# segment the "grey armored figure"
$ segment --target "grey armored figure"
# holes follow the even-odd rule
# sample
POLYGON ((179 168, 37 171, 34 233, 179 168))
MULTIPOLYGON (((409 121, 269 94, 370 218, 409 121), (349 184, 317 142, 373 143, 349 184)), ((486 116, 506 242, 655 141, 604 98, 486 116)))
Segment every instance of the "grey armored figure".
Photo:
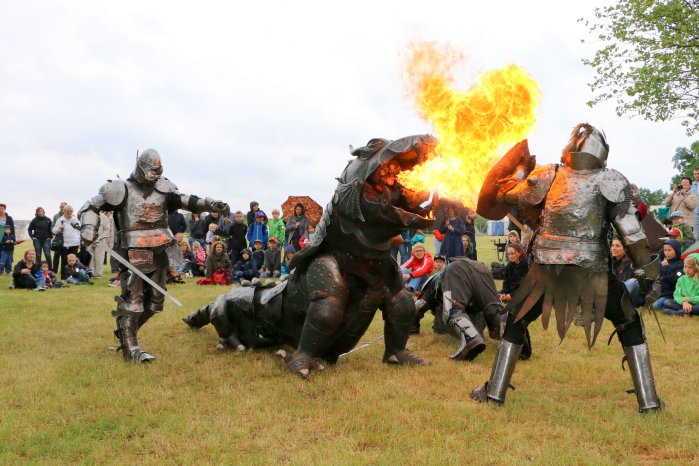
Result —
POLYGON ((88 245, 95 241, 99 224, 99 211, 113 211, 117 232, 118 254, 128 259, 128 267, 124 264, 120 267, 121 295, 114 297, 117 305, 112 314, 116 317, 117 327, 114 333, 120 341, 120 350, 126 360, 143 363, 152 361, 155 357, 140 348, 137 338, 137 332, 154 314, 163 310, 165 295, 155 287, 150 285, 132 269, 142 272, 164 291, 167 274, 174 245, 174 236, 168 227, 167 218, 168 213, 182 208, 194 212, 210 211, 225 212, 229 210, 226 203, 208 198, 204 199, 179 193, 176 185, 162 176, 163 169, 160 156, 156 150, 149 149, 142 152, 138 158, 135 169, 127 180, 110 180, 100 188, 99 193, 84 204, 78 212, 83 226, 81 233, 82 238, 88 245))
POLYGON ((657 395, 643 325, 624 285, 610 271, 609 234, 611 225, 627 250, 638 273, 639 282, 646 284, 658 276, 658 263, 650 258, 645 234, 636 216, 627 179, 617 171, 605 168, 609 149, 603 134, 589 124, 579 124, 574 128, 569 142, 563 149, 561 164, 553 164, 535 168, 535 158, 529 154, 526 139, 514 147, 489 171, 479 196, 478 213, 487 218, 499 219, 516 206, 536 232, 532 248, 533 262, 527 275, 507 306, 508 318, 488 383, 472 391, 471 397, 480 402, 492 401, 502 404, 523 344, 527 325, 541 316, 544 329, 548 326, 552 307, 555 311, 559 336, 563 340, 576 312, 580 312, 589 348, 593 347, 605 317, 613 323, 631 374, 640 412, 659 410, 662 405, 657 395))

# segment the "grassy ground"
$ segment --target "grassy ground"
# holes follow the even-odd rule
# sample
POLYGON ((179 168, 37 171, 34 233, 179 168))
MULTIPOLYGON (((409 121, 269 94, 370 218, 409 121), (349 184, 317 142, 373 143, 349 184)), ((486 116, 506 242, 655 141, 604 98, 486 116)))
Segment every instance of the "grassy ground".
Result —
MULTIPOLYGON (((8 290, 8 277, 1 277, 0 290, 0 464, 117 463, 121 464, 202 463, 233 464, 499 464, 514 463, 575 464, 697 463, 699 459, 699 405, 697 359, 699 352, 699 319, 660 317, 668 340, 664 343, 654 322, 646 315, 646 330, 652 354, 658 390, 668 407, 658 415, 637 415, 635 397, 623 391, 632 387, 629 372, 621 372, 621 349, 616 338, 609 347, 604 343, 612 328, 606 323, 597 346, 587 352, 581 328, 574 328, 560 346, 555 331, 544 332, 538 322, 531 326, 535 356, 518 365, 505 408, 471 402, 468 392, 488 378, 497 344, 489 340, 487 350, 472 363, 455 363, 446 357, 456 348, 456 340, 429 332, 430 318, 423 322, 423 333, 409 339, 409 348, 432 361, 429 367, 398 368, 381 365, 382 341, 342 358, 338 364, 306 382, 290 374, 271 352, 222 353, 215 351, 216 334, 211 326, 191 332, 179 319, 225 290, 220 287, 199 287, 192 281, 170 289, 185 304, 183 309, 167 303, 165 312, 151 320, 139 335, 144 348, 159 357, 151 366, 126 364, 114 350, 112 309, 114 290, 103 280, 95 285, 43 292, 8 290)), ((495 258, 491 238, 479 238, 479 256, 488 263, 495 258)), ((363 339, 368 341, 382 335, 382 319, 378 316, 363 339)))

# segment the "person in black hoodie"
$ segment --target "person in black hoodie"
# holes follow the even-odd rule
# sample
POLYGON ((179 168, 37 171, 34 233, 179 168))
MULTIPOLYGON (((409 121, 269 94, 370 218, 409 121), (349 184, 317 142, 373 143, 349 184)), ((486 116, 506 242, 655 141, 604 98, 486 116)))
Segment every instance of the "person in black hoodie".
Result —
POLYGON ((202 247, 205 247, 206 227, 205 220, 201 218, 198 213, 192 213, 192 217, 190 221, 190 235, 188 241, 191 249, 193 241, 199 242, 202 247))
POLYGON ((240 256, 240 252, 248 246, 246 237, 248 228, 244 222, 243 214, 240 210, 235 213, 235 221, 232 221, 228 216, 224 220, 223 234, 228 237, 227 252, 232 263, 235 264, 238 262, 240 256))
POLYGON ((662 310, 666 300, 672 299, 677 280, 683 273, 684 264, 681 258, 681 246, 678 240, 665 240, 663 243, 663 250, 664 258, 661 263, 659 275, 660 291, 660 296, 652 305, 653 309, 662 310))
POLYGON ((255 264, 252 258, 252 254, 250 250, 246 248, 240 252, 241 259, 234 265, 234 274, 235 278, 241 281, 244 280, 251 280, 257 276, 257 272, 255 268, 255 264))
MULTIPOLYGON (((255 217, 256 213, 260 210, 259 208, 259 204, 257 201, 253 201, 251 202, 250 203, 250 211, 246 214, 247 224, 248 225, 255 223, 255 217)), ((263 223, 266 225, 268 222, 268 218, 265 213, 263 219, 263 223)))
POLYGON ((45 258, 43 259, 51 265, 50 245, 53 235, 51 230, 52 226, 52 221, 45 214, 45 209, 38 207, 35 212, 35 217, 31 221, 28 227, 28 233, 32 240, 34 248, 36 252, 36 262, 38 263, 42 262, 42 253, 43 251, 45 258))
POLYGON ((519 288, 522 278, 527 274, 529 267, 525 251, 519 243, 510 243, 507 249, 507 256, 509 261, 506 266, 504 274, 503 287, 499 295, 500 299, 505 303, 509 302, 513 293, 519 288))

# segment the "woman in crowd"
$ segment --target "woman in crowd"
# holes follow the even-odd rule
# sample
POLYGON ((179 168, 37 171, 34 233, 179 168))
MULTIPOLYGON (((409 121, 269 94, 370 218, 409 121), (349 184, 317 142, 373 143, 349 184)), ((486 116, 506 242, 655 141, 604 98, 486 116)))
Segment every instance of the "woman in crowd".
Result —
POLYGON ((211 278, 216 271, 220 270, 224 270, 229 277, 233 267, 231 263, 230 259, 226 253, 226 249, 224 243, 221 241, 215 241, 211 247, 211 253, 206 257, 205 267, 206 271, 205 273, 207 278, 211 278))
POLYGON ((431 255, 426 250, 423 243, 416 243, 413 247, 410 259, 405 262, 401 267, 402 274, 404 281, 410 292, 420 290, 434 269, 434 264, 431 255))
MULTIPOLYGON (((522 249, 526 250, 526 249, 520 238, 520 237, 519 233, 515 230, 510 230, 508 234, 508 239, 506 243, 505 249, 506 253, 508 249, 511 244, 515 244, 515 243, 520 245, 522 249)), ((509 256, 510 255, 506 254, 506 263, 510 262, 509 261, 509 256)))
POLYGON ((684 261, 684 275, 677 280, 676 287, 672 298, 665 301, 662 312, 669 315, 699 315, 699 254, 695 253, 689 255, 684 261))
POLYGON ((67 263, 67 258, 68 254, 73 254, 77 256, 81 240, 80 235, 80 230, 81 226, 79 220, 74 215, 74 210, 72 206, 66 205, 63 210, 63 215, 58 218, 52 229, 54 236, 61 232, 63 236, 63 245, 61 249, 55 253, 60 254, 60 262, 59 266, 61 274, 61 280, 66 280, 65 270, 67 263))
POLYGON ((528 263, 525 251, 519 242, 514 242, 508 246, 506 251, 508 262, 505 268, 504 275, 503 286, 499 295, 503 303, 508 303, 511 299, 512 295, 519 287, 522 279, 528 272, 528 263))
POLYGON ((665 302, 673 298, 674 293, 677 281, 683 273, 684 265, 681 259, 681 249, 680 242, 673 239, 663 241, 663 254, 664 258, 661 263, 659 272, 660 294, 659 298, 652 304, 653 309, 662 310, 665 302))
POLYGON ((669 212, 674 212, 678 211, 682 213, 687 224, 693 228, 694 224, 694 210, 699 204, 699 200, 695 194, 690 191, 691 189, 692 180, 687 177, 682 177, 680 185, 676 186, 672 193, 663 201, 664 205, 669 206, 669 212))
POLYGON ((472 244, 470 236, 468 234, 464 234, 462 237, 462 241, 464 250, 464 256, 470 259, 475 260, 476 260, 475 249, 472 244))
POLYGON ((36 261, 36 254, 33 249, 29 249, 24 252, 23 260, 18 261, 15 265, 13 272, 14 287, 21 289, 36 289, 38 279, 34 277, 40 269, 40 265, 36 261))
POLYGON ((632 263, 619 239, 614 237, 611 244, 610 250, 612 258, 612 271, 617 278, 625 284, 632 301, 636 307, 643 305, 643 299, 639 292, 639 282, 634 276, 634 269, 632 263))
POLYGON ((1 242, 4 235, 5 226, 9 226, 14 233, 15 231, 15 227, 14 222, 12 217, 6 213, 6 206, 4 203, 0 203, 0 240, 1 242))
POLYGON ((294 208, 294 214, 289 217, 286 226, 286 232, 285 245, 292 244, 297 252, 298 251, 303 248, 300 243, 303 237, 307 237, 308 233, 309 220, 305 215, 305 210, 303 204, 297 203, 294 208))
POLYGON ((34 248, 36 252, 36 262, 42 262, 42 251, 44 256, 44 260, 51 263, 50 246, 51 240, 53 236, 51 229, 52 225, 52 221, 45 214, 45 209, 41 207, 37 207, 35 212, 35 216, 31 221, 28 227, 28 233, 32 240, 34 248))
POLYGON ((448 262, 451 257, 464 256, 463 242, 462 237, 466 232, 464 220, 456 215, 456 210, 450 205, 447 209, 447 217, 440 226, 439 230, 444 236, 439 253, 445 255, 448 262))

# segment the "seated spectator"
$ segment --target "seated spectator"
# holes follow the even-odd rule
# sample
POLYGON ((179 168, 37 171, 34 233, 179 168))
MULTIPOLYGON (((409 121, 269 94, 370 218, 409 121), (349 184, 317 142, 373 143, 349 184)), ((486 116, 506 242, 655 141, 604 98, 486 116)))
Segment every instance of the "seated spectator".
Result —
POLYGON ((258 239, 253 242, 254 249, 251 254, 251 261, 253 262, 255 269, 257 273, 256 277, 260 277, 263 272, 264 258, 264 253, 262 241, 258 239))
POLYGON ((247 239, 249 244, 254 245, 255 241, 260 240, 263 249, 266 248, 268 240, 269 235, 269 231, 267 226, 264 222, 265 217, 264 213, 258 210, 255 215, 255 220, 252 224, 248 225, 247 239))
POLYGON ((192 268, 192 272, 194 276, 205 276, 205 263, 207 255, 205 250, 201 244, 197 241, 192 243, 192 252, 195 259, 194 264, 192 268))
POLYGON ((305 215, 305 209, 302 203, 297 203, 294 208, 294 214, 289 216, 289 218, 286 224, 285 237, 285 245, 292 244, 297 252, 302 249, 301 240, 308 232, 309 219, 305 215))
POLYGON ((9 225, 4 227, 4 234, 0 243, 0 276, 4 273, 11 274, 13 261, 14 250, 16 243, 16 239, 12 229, 9 225))
POLYGON ((64 274, 67 278, 67 282, 71 284, 78 285, 84 283, 92 285, 91 274, 87 267, 80 262, 75 254, 70 254, 66 255, 67 263, 65 267, 64 274))
POLYGON ((440 273, 443 268, 445 267, 446 263, 446 259, 444 255, 440 254, 436 254, 434 257, 433 261, 434 265, 434 269, 433 274, 435 274, 440 273))
POLYGON ((677 281, 674 293, 673 298, 665 301, 662 312, 669 315, 699 315, 699 254, 692 254, 684 260, 684 271, 685 275, 681 276, 677 281))
POLYGON ((48 262, 42 261, 40 264, 40 269, 35 273, 35 277, 37 280, 37 290, 44 291, 48 288, 52 287, 56 284, 55 279, 55 274, 50 270, 48 262))
POLYGON ((464 251, 464 256, 470 259, 475 260, 476 260, 475 249, 471 243, 471 238, 469 235, 465 234, 463 235, 462 236, 462 240, 464 251))
POLYGON ((680 184, 674 190, 662 203, 670 207, 670 212, 680 211, 689 225, 694 225, 694 210, 699 204, 699 200, 694 193, 691 192, 691 180, 687 177, 683 177, 680 184))
POLYGON ((35 260, 36 255, 34 249, 29 249, 24 252, 23 260, 18 261, 15 265, 13 271, 13 284, 9 286, 12 288, 25 289, 35 289, 37 286, 37 280, 35 276, 40 267, 38 263, 35 260))
POLYGON ((653 309, 663 310, 665 301, 673 298, 676 285, 678 278, 683 275, 684 264, 681 258, 681 247, 679 241, 672 239, 663 241, 663 254, 664 258, 661 262, 659 272, 660 296, 652 305, 653 309))
POLYGON ((74 208, 70 205, 66 204, 63 209, 63 215, 56 220, 52 229, 54 236, 60 233, 63 235, 63 246, 55 253, 60 255, 60 264, 54 261, 54 265, 61 267, 56 272, 60 271, 62 280, 68 279, 64 274, 66 269, 67 261, 67 256, 70 254, 77 255, 79 247, 81 243, 80 232, 81 226, 79 221, 74 215, 74 208))
POLYGON ((296 251, 292 245, 288 245, 284 247, 284 259, 280 267, 281 276, 289 275, 290 273, 289 263, 293 257, 296 251))
POLYGON ((257 271, 254 263, 252 260, 252 254, 251 250, 246 248, 247 249, 242 250, 240 254, 241 259, 235 264, 234 269, 234 277, 240 281, 245 280, 251 280, 254 278, 258 277, 257 271))
POLYGON ((183 257, 183 262, 178 266, 177 271, 180 274, 189 275, 189 274, 193 275, 193 271, 195 264, 195 259, 194 255, 191 251, 188 242, 183 242, 179 244, 183 257))
POLYGON ((426 250, 423 243, 415 243, 411 256, 401 267, 403 279, 409 291, 413 292, 416 290, 420 290, 429 277, 434 268, 434 264, 431 255, 426 250))
POLYGON ((635 272, 631 261, 627 254, 625 249, 618 238, 614 238, 611 243, 610 251, 612 258, 611 271, 620 281, 624 282, 631 299, 635 306, 639 306, 643 304, 643 297, 640 296, 639 283, 634 274, 635 272))
POLYGON ((233 267, 229 258, 225 252, 225 244, 221 241, 215 241, 211 247, 211 252, 206 259, 206 277, 211 278, 216 271, 223 270, 227 278, 229 278, 233 267))
MULTIPOLYGON (((519 232, 515 230, 511 230, 508 234, 508 237, 505 248, 505 251, 507 251, 510 245, 515 243, 520 245, 522 249, 526 251, 526 249, 522 241, 521 241, 519 232)), ((505 260, 507 265, 509 261, 509 256, 510 255, 506 254, 505 260)))
POLYGON ((690 246, 695 242, 694 237, 691 226, 685 221, 685 215, 680 211, 675 211, 670 214, 668 218, 672 221, 673 228, 679 230, 682 234, 682 238, 681 242, 682 246, 682 250, 690 246))
POLYGON ((270 277, 275 278, 281 276, 281 257, 280 250, 277 248, 278 242, 277 238, 273 236, 269 240, 268 245, 268 249, 264 251, 263 273, 259 276, 262 278, 268 278, 270 277))
POLYGON ((512 298, 512 294, 519 288, 521 281, 528 272, 528 263, 525 250, 519 242, 513 242, 507 247, 506 252, 508 260, 504 273, 503 286, 499 294, 500 299, 504 303, 508 303, 512 298))
POLYGON ((199 242, 200 246, 205 246, 205 242, 207 230, 207 227, 204 219, 202 219, 198 213, 192 213, 192 218, 189 223, 190 229, 190 235, 188 241, 193 252, 194 251, 193 242, 199 242))
POLYGON ((52 220, 45 215, 45 211, 42 207, 38 207, 35 212, 35 216, 30 223, 28 227, 28 233, 33 242, 33 245, 37 255, 37 262, 41 262, 42 258, 42 252, 49 264, 51 261, 50 243, 53 236, 51 229, 52 225, 52 220))

